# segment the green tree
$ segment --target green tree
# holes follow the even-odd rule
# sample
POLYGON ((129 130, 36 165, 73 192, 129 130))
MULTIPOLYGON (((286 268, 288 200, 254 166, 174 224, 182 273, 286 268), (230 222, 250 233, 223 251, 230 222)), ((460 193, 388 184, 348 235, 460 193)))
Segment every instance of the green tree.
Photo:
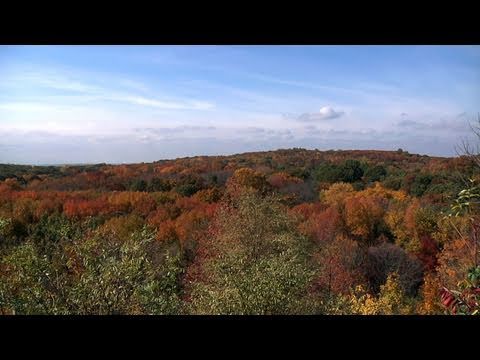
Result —
POLYGON ((375 165, 377 166, 370 167, 366 170, 364 174, 365 180, 369 182, 381 181, 386 177, 387 173, 386 169, 383 166, 379 165, 375 165))
POLYGON ((410 193, 415 196, 419 197, 423 195, 427 190, 433 178, 431 174, 420 174, 415 177, 415 179, 411 185, 410 189, 410 193))
POLYGON ((195 314, 286 314, 306 312, 307 287, 314 274, 308 264, 305 239, 299 235, 285 212, 275 199, 271 197, 263 198, 253 194, 247 194, 239 198, 232 208, 225 208, 219 216, 217 234, 212 240, 215 254, 205 262, 204 269, 208 279, 193 286, 191 309, 195 314))
POLYGON ((328 183, 341 182, 342 180, 341 168, 335 164, 325 163, 321 163, 315 170, 313 174, 315 180, 320 183, 324 182, 328 183))
POLYGON ((361 180, 361 179, 363 175, 363 170, 361 164, 358 160, 346 160, 343 164, 342 163, 340 175, 341 173, 341 181, 346 182, 352 183, 361 180))
POLYGON ((131 190, 134 191, 138 191, 143 192, 147 190, 147 184, 145 180, 141 179, 134 180, 130 187, 131 190))
POLYGON ((160 178, 152 178, 152 179, 148 185, 146 189, 150 192, 157 192, 170 191, 173 187, 170 181, 160 178))

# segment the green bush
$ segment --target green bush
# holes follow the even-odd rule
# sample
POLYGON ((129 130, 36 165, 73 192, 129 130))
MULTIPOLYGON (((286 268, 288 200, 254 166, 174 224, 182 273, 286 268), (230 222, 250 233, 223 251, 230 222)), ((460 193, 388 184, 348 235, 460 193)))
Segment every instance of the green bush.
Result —
POLYGON ((179 256, 173 256, 167 252, 161 253, 162 261, 153 265, 152 256, 159 258, 159 254, 149 254, 149 246, 154 240, 154 234, 144 228, 141 232, 134 233, 130 239, 121 243, 113 241, 106 241, 102 238, 95 236, 68 244, 58 251, 63 262, 50 262, 45 255, 40 255, 34 245, 30 242, 15 248, 1 260, 0 293, 0 307, 3 312, 21 314, 176 314, 181 312, 180 290, 179 278, 183 270, 179 256))

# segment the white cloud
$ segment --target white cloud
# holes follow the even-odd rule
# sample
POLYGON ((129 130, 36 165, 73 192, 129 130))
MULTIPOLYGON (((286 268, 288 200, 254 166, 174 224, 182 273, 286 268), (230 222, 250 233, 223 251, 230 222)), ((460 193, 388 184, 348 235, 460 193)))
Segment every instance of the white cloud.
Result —
POLYGON ((286 118, 292 118, 296 119, 300 121, 312 122, 317 121, 321 121, 333 119, 341 117, 345 113, 342 111, 335 111, 332 107, 328 106, 323 106, 325 107, 321 107, 319 111, 314 113, 304 113, 300 115, 294 116, 296 115, 285 115, 286 118))

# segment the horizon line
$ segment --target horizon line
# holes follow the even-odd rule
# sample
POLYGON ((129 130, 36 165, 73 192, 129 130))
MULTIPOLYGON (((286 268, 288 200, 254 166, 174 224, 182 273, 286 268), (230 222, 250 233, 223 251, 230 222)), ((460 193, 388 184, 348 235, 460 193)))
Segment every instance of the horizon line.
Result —
POLYGON ((353 151, 366 152, 370 151, 381 152, 398 152, 399 149, 402 149, 402 153, 410 154, 411 155, 426 156, 432 158, 438 158, 449 159, 461 157, 462 155, 457 154, 453 156, 443 156, 415 153, 411 153, 407 150, 400 148, 396 150, 366 149, 331 149, 323 150, 316 148, 311 148, 294 147, 290 148, 280 148, 269 150, 247 151, 246 152, 225 154, 209 155, 202 154, 172 158, 164 158, 146 162, 145 161, 129 162, 108 162, 102 161, 98 162, 72 163, 66 163, 64 162, 58 163, 6 163, 0 162, 0 165, 11 165, 39 167, 50 166, 58 167, 67 166, 78 166, 101 165, 110 165, 114 166, 123 165, 150 164, 161 161, 172 161, 182 159, 201 157, 228 157, 247 154, 273 152, 285 150, 300 150, 324 152, 342 152, 353 151))

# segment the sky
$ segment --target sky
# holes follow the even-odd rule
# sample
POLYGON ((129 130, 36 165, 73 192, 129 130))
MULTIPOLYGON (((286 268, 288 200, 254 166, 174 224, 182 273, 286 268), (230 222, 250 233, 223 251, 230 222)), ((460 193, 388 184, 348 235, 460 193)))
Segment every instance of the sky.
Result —
POLYGON ((470 136, 469 122, 474 124, 480 111, 480 46, 197 46, 0 46, 0 163, 35 164, 98 163, 133 163, 200 155, 219 155, 297 147, 322 150, 353 149, 405 150, 414 153, 454 157, 456 146, 470 136))

